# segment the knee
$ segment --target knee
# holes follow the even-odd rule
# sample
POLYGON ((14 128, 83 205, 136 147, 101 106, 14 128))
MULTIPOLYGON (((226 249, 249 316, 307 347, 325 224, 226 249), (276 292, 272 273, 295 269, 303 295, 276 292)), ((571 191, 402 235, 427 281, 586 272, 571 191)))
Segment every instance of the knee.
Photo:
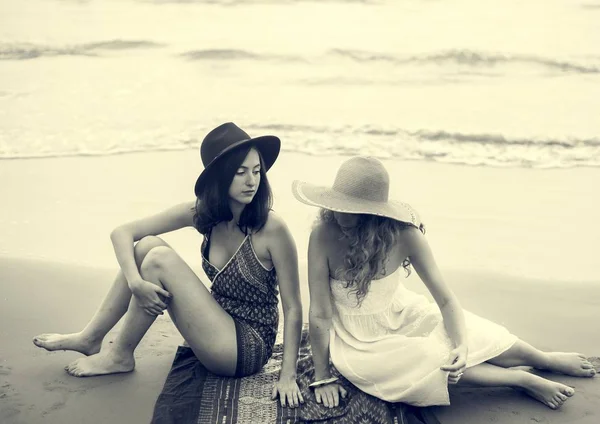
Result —
POLYGON ((177 254, 168 246, 164 245, 160 245, 150 249, 145 256, 140 267, 140 272, 143 278, 153 274, 157 271, 167 268, 176 260, 177 254))
POLYGON ((136 262, 140 267, 148 253, 154 248, 160 246, 169 246, 160 237, 154 236, 146 236, 137 242, 134 248, 134 253, 136 262))

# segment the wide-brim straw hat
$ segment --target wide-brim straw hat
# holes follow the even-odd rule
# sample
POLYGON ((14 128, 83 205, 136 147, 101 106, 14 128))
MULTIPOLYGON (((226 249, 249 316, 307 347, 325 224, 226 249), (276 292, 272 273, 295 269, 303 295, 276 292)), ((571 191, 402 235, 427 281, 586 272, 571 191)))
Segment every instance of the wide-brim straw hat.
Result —
POLYGON ((204 169, 196 180, 194 191, 197 197, 201 194, 206 184, 208 171, 215 166, 224 155, 241 146, 251 144, 259 151, 264 163, 265 172, 269 170, 276 160, 280 151, 280 139, 272 135, 267 135, 253 138, 235 124, 231 122, 227 122, 217 127, 208 133, 201 144, 200 153, 204 169))
POLYGON ((389 174, 381 162, 376 158, 358 156, 343 162, 337 173, 332 187, 320 186, 297 180, 292 183, 292 191, 297 200, 305 204, 344 213, 377 215, 394 219, 421 228, 422 223, 418 214, 409 204, 395 200, 389 199, 389 174))

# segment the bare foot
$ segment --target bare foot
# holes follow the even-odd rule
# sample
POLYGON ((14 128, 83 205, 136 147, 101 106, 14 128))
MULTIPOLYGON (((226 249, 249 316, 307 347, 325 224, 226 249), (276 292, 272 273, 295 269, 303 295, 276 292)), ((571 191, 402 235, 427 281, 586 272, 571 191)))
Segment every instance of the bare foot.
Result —
POLYGON ((536 375, 528 374, 522 387, 528 395, 541 402, 552 409, 557 409, 562 406, 565 401, 575 393, 574 389, 561 383, 545 379, 536 375))
POLYGON ((547 368, 550 371, 557 372, 568 375, 578 377, 593 377, 596 373, 596 372, 592 364, 588 361, 586 357, 580 354, 576 353, 551 352, 547 354, 549 360, 549 364, 547 368))
POLYGON ((79 333, 73 333, 71 334, 42 334, 33 338, 33 343, 37 346, 45 349, 49 351, 62 350, 70 350, 79 352, 89 356, 97 353, 100 351, 102 340, 93 340, 86 338, 79 333))
POLYGON ((85 377, 117 373, 131 372, 135 367, 135 361, 133 356, 122 357, 109 350, 84 358, 81 358, 73 362, 64 368, 70 374, 77 377, 85 377))

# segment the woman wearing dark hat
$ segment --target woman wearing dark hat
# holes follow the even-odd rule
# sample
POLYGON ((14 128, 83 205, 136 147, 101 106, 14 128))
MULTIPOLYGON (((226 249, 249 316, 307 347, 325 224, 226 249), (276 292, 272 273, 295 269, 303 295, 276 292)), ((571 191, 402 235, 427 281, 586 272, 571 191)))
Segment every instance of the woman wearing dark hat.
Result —
POLYGON ((134 350, 156 317, 167 309, 180 332, 203 365, 214 373, 229 376, 244 376, 258 372, 271 356, 278 327, 278 286, 281 294, 284 317, 284 353, 280 378, 273 390, 273 397, 279 396, 283 405, 296 406, 303 401, 296 383, 296 367, 302 320, 296 246, 284 222, 271 211, 272 196, 266 173, 279 155, 280 141, 275 135, 252 138, 233 123, 226 123, 212 130, 201 143, 201 157, 205 167, 195 185, 196 201, 178 205, 161 213, 120 226, 112 232, 111 237, 121 270, 107 296, 93 318, 81 332, 73 334, 44 334, 34 338, 35 344, 48 350, 74 350, 90 356, 75 361, 65 368, 73 376, 90 376, 133 371, 134 367, 134 350), (192 225, 204 236, 201 252, 204 270, 213 283, 209 292, 190 267, 157 235, 192 225), (121 332, 110 346, 101 346, 104 337, 124 314, 125 318, 121 332))
POLYGON ((340 373, 361 390, 386 401, 407 403, 420 406, 449 404, 448 385, 463 382, 479 385, 520 387, 533 397, 553 409, 560 407, 575 392, 571 387, 510 367, 529 366, 579 377, 591 377, 596 375, 592 365, 583 355, 572 353, 543 352, 518 339, 503 327, 463 310, 455 296, 443 280, 424 235, 424 227, 417 214, 409 205, 388 199, 389 177, 381 162, 374 158, 356 157, 342 164, 331 188, 294 181, 293 193, 300 202, 322 208, 319 222, 311 232, 308 252, 310 300, 310 334, 315 370, 314 390, 317 402, 336 407, 345 391, 329 371, 329 358, 340 373), (404 287, 399 280, 402 271, 409 273, 412 265, 434 298, 434 303, 404 287))

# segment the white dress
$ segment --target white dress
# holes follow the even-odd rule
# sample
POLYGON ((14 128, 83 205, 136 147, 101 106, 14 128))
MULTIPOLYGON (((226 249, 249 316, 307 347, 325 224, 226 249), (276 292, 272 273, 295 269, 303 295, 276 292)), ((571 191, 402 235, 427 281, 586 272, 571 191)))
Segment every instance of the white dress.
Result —
MULTIPOLYGON (((356 306, 356 296, 342 281, 330 279, 334 310, 330 335, 330 353, 332 362, 339 372, 361 390, 381 399, 392 402, 402 402, 418 406, 449 405, 448 384, 448 372, 440 370, 441 366, 448 363, 452 346, 444 326, 438 306, 423 296, 409 290, 400 283, 400 275, 404 268, 400 266, 397 271, 381 279, 372 281, 367 294, 360 307, 356 306)), ((465 311, 465 316, 469 349, 467 367, 471 367, 493 358, 510 348, 518 339, 503 327, 465 311)))

